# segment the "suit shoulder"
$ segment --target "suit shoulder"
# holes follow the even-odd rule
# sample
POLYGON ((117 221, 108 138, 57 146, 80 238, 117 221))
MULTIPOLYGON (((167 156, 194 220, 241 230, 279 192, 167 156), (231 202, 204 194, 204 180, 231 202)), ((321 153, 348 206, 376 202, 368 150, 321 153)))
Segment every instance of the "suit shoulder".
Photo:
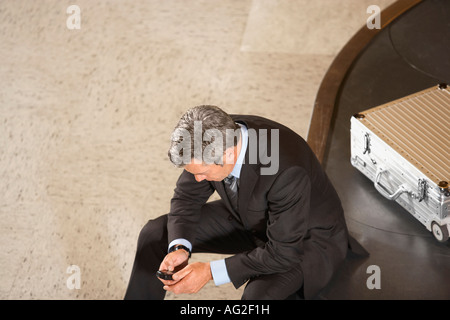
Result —
MULTIPOLYGON (((292 166, 309 167, 312 162, 316 162, 316 157, 303 137, 288 127, 275 121, 263 117, 252 115, 231 115, 233 119, 237 122, 243 123, 251 132, 252 130, 253 137, 257 137, 258 142, 261 138, 265 139, 267 146, 267 151, 263 150, 263 154, 268 154, 275 150, 278 153, 279 167, 278 169, 282 171, 292 166), (271 130, 277 130, 276 135, 272 135, 273 131, 271 130), (277 145, 271 145, 275 143, 277 145)), ((275 155, 273 153, 271 156, 273 161, 275 155)))

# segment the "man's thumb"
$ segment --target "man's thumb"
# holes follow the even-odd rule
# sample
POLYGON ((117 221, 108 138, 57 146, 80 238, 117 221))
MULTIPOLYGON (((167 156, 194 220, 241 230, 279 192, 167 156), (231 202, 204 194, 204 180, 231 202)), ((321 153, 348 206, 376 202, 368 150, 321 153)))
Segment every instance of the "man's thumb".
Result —
POLYGON ((189 265, 182 269, 177 272, 172 276, 173 280, 178 281, 182 279, 188 275, 188 274, 192 272, 192 268, 191 269, 190 265, 189 265))

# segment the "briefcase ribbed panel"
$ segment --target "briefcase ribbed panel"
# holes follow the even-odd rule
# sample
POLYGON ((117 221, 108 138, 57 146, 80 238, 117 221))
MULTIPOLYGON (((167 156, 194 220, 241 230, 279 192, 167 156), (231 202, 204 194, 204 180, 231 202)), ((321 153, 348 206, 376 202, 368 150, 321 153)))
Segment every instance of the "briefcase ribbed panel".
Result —
POLYGON ((441 181, 450 181, 450 89, 445 86, 437 86, 406 97, 362 112, 358 118, 361 122, 381 139, 406 159, 432 181, 437 184, 441 181))

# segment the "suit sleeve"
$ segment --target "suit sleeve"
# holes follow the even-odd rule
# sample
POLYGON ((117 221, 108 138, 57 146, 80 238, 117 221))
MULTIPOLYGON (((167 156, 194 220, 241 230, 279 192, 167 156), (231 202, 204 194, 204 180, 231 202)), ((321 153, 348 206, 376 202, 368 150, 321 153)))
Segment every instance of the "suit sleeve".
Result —
POLYGON ((168 239, 169 243, 174 240, 180 238, 185 239, 194 244, 196 224, 200 217, 202 207, 207 201, 214 191, 214 189, 209 181, 204 180, 200 182, 197 182, 192 174, 184 170, 180 176, 177 182, 173 197, 171 200, 171 206, 168 218, 168 239))
POLYGON ((286 272, 295 265, 300 263, 303 257, 303 240, 307 232, 308 220, 310 205, 310 201, 311 185, 310 180, 302 168, 298 167, 293 167, 285 170, 275 180, 267 195, 268 204, 269 210, 268 215, 267 236, 268 240, 264 247, 259 247, 251 251, 235 255, 226 259, 227 269, 231 280, 236 288, 237 288, 253 277, 264 274, 269 274, 286 272))

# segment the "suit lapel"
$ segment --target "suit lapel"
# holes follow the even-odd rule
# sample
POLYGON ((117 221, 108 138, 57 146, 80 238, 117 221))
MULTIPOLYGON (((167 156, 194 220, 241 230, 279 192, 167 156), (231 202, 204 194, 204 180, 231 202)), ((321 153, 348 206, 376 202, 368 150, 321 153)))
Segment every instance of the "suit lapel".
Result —
POLYGON ((238 200, 239 212, 243 225, 247 228, 249 226, 247 218, 247 206, 249 202, 250 198, 255 186, 258 179, 258 175, 255 169, 255 165, 244 164, 241 170, 239 190, 239 196, 238 200))

